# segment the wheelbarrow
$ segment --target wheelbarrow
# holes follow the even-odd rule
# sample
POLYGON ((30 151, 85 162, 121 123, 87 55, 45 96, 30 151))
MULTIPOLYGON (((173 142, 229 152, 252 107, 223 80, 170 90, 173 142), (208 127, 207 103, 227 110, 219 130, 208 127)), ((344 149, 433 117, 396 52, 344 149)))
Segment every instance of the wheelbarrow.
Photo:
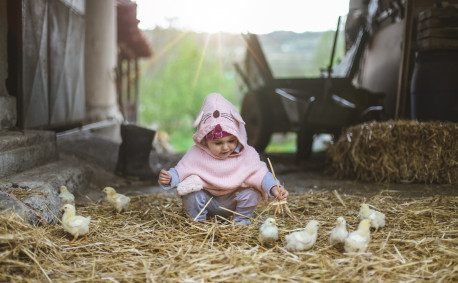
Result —
MULTIPOLYGON (((316 78, 274 78, 256 34, 247 34, 243 35, 247 45, 247 55, 245 59, 245 72, 236 64, 236 68, 250 90, 244 96, 241 114, 246 123, 248 143, 260 151, 264 151, 270 141, 271 135, 276 132, 297 132, 297 162, 311 156, 314 136, 321 133, 331 133, 335 138, 339 136, 343 128, 364 121, 380 119, 383 108, 382 104, 383 94, 371 92, 354 86, 352 80, 357 70, 364 45, 367 38, 367 31, 361 30, 354 45, 347 53, 343 61, 344 67, 337 66, 333 75, 332 64, 328 68, 327 75, 316 78)), ((336 36, 331 57, 332 62, 335 48, 336 36)))

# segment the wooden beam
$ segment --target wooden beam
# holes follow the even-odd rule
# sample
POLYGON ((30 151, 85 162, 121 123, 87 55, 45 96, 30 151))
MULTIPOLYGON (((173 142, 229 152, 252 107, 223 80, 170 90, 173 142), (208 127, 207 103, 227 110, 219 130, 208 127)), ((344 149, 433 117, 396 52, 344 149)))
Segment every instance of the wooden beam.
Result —
POLYGON ((412 55, 412 39, 414 20, 414 0, 407 0, 405 4, 405 16, 404 31, 403 42, 399 75, 396 101, 395 114, 395 120, 403 118, 411 118, 406 116, 406 111, 407 97, 409 97, 409 90, 410 88, 408 84, 410 80, 412 55))

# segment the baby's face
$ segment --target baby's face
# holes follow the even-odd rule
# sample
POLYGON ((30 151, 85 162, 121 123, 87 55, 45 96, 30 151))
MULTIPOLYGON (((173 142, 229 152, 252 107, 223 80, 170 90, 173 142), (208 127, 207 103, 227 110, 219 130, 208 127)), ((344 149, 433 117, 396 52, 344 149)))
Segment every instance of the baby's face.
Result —
POLYGON ((238 141, 236 137, 232 135, 218 139, 208 140, 207 141, 207 145, 210 149, 211 153, 223 159, 227 158, 229 155, 233 153, 237 146, 238 141))

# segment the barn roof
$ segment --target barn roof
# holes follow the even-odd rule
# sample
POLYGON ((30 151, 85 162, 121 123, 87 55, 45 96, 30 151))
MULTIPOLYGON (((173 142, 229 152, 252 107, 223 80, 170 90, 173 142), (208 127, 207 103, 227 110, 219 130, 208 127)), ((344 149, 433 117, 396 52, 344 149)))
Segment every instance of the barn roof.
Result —
POLYGON ((127 58, 150 57, 153 55, 153 51, 145 36, 138 27, 139 20, 137 18, 137 4, 129 0, 117 0, 117 18, 118 44, 120 48, 121 56, 127 58))

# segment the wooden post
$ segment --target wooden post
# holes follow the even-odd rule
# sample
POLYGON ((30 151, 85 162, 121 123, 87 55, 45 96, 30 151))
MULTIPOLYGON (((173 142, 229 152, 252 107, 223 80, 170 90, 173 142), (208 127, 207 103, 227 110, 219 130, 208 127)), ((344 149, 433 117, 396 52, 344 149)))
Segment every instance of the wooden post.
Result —
POLYGON ((128 58, 126 60, 127 67, 127 71, 126 76, 127 83, 126 87, 127 87, 126 91, 127 111, 126 116, 129 122, 133 122, 132 119, 132 106, 131 87, 131 60, 132 59, 128 58))
POLYGON ((139 96, 139 73, 138 58, 136 57, 132 60, 134 60, 135 74, 135 79, 134 77, 135 82, 134 89, 135 87, 134 93, 135 91, 134 101, 135 99, 134 104, 133 114, 132 116, 133 122, 137 122, 138 118, 138 114, 139 96))
POLYGON ((405 8, 405 18, 404 33, 400 69, 399 74, 397 95, 396 99, 395 116, 395 120, 402 118, 406 118, 406 114, 407 97, 409 97, 410 91, 410 86, 408 85, 411 73, 412 49, 412 37, 414 21, 414 0, 406 0, 405 8))

